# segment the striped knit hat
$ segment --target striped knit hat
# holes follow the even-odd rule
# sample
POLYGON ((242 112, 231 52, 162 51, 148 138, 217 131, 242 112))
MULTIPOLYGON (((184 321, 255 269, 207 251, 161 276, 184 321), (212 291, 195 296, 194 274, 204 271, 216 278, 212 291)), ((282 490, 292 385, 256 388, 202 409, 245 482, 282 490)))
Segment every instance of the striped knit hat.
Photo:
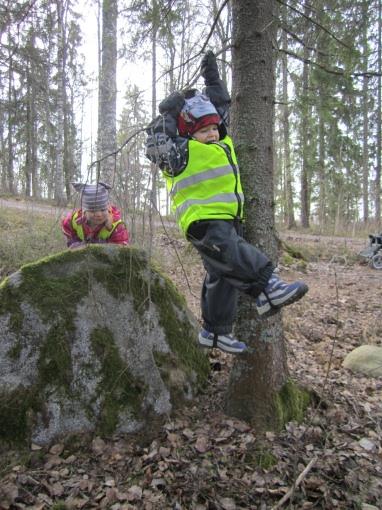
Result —
POLYGON ((108 208, 109 200, 108 191, 112 187, 102 182, 99 182, 95 184, 71 183, 77 192, 81 193, 81 208, 86 211, 92 211, 105 210, 108 208))

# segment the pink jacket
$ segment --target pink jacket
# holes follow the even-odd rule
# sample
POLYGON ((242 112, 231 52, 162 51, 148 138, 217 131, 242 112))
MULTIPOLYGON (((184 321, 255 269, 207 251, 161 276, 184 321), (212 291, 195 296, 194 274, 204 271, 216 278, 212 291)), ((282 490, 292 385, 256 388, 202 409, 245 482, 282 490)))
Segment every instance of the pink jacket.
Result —
MULTIPOLYGON (((67 239, 67 247, 73 247, 85 243, 113 243, 123 245, 129 244, 129 233, 124 223, 119 223, 108 239, 105 240, 99 239, 98 234, 104 225, 97 226, 93 230, 87 222, 82 210, 80 209, 68 213, 62 221, 62 230, 67 239), (86 241, 81 240, 72 226, 72 221, 73 217, 76 212, 79 214, 76 220, 77 224, 82 225, 86 241)), ((112 218, 113 223, 121 219, 121 213, 114 205, 110 206, 113 219, 112 218)))

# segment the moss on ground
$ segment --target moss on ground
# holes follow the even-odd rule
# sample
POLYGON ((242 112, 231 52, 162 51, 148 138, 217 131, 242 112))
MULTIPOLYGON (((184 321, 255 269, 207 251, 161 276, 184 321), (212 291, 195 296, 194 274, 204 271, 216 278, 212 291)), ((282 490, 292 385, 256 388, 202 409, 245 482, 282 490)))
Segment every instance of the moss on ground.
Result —
POLYGON ((299 247, 299 248, 290 244, 284 243, 286 242, 281 242, 282 247, 283 251, 280 257, 280 263, 284 266, 289 267, 293 265, 296 269, 304 271, 306 269, 308 260, 310 259, 310 254, 304 250, 299 247))
POLYGON ((274 404, 276 412, 278 427, 280 430, 287 422, 294 421, 300 422, 303 420, 306 409, 309 404, 311 397, 308 391, 298 386, 295 382, 290 379, 288 379, 281 389, 276 395, 274 399, 274 404))

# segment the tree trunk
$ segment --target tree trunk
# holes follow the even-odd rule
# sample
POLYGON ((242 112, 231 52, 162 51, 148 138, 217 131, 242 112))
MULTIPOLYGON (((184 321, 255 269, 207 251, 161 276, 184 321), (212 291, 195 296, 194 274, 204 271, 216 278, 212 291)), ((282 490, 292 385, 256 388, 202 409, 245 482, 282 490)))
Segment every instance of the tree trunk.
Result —
MULTIPOLYGON (((269 0, 233 0, 233 134, 236 145, 246 201, 246 238, 265 252, 276 262, 277 241, 274 223, 273 178, 273 129, 274 115, 275 61, 272 42, 276 40, 276 28, 277 2, 269 0)), ((282 425, 284 418, 280 397, 282 389, 286 388, 287 374, 286 352, 280 313, 271 318, 260 320, 256 314, 254 301, 243 295, 240 303, 236 330, 237 336, 249 345, 248 352, 236 358, 230 376, 226 404, 227 413, 251 423, 258 431, 276 429, 282 425)))
POLYGON ((319 85, 319 101, 320 105, 318 111, 319 118, 318 125, 318 143, 319 147, 318 158, 318 183, 319 187, 318 212, 319 223, 321 231, 325 227, 326 215, 326 188, 325 149, 325 127, 323 105, 323 96, 324 92, 319 85))
MULTIPOLYGON (((37 133, 36 91, 35 82, 35 77, 33 71, 33 60, 27 63, 27 71, 26 75, 27 85, 26 105, 27 113, 26 134, 27 132, 26 145, 25 178, 26 179, 25 192, 26 196, 29 197, 40 198, 38 177, 37 146, 37 141, 36 137, 37 133)), ((29 44, 30 48, 33 49, 35 44, 35 38, 32 32, 29 44)))
POLYGON ((8 145, 7 171, 8 189, 9 193, 14 194, 16 190, 15 191, 14 181, 13 158, 14 158, 13 151, 13 112, 16 110, 13 106, 13 93, 14 95, 13 86, 13 59, 10 51, 9 59, 8 80, 8 102, 9 106, 8 111, 8 133, 7 137, 8 145))
MULTIPOLYGON (((362 186, 363 208, 363 220, 366 224, 369 218, 369 147, 368 143, 369 133, 369 116, 368 93, 369 79, 366 74, 363 78, 362 99, 363 105, 362 109, 363 121, 363 139, 362 162, 363 185, 362 186)), ((368 8, 365 2, 362 7, 363 19, 362 41, 363 63, 364 72, 367 72, 368 66, 368 25, 367 21, 368 8)))
MULTIPOLYGON (((318 166, 317 170, 318 186, 318 218, 321 231, 325 227, 326 219, 326 172, 325 161, 326 149, 325 145, 326 141, 325 133, 326 129, 325 117, 326 115, 325 104, 328 92, 322 79, 318 83, 317 91, 318 101, 317 109, 318 119, 318 166)), ((325 34, 321 34, 321 39, 319 35, 317 44, 318 60, 321 65, 326 65, 322 55, 327 54, 323 39, 325 34)))
MULTIPOLYGON (((304 59, 302 77, 302 99, 301 122, 301 134, 302 156, 301 183, 301 190, 300 194, 301 206, 301 226, 304 228, 309 228, 310 207, 309 188, 309 181, 308 177, 309 171, 309 145, 308 130, 310 113, 311 109, 308 103, 309 79, 309 71, 308 60, 310 52, 308 48, 309 42, 309 22, 306 18, 304 38, 304 59)), ((310 15, 310 7, 309 2, 306 2, 304 9, 304 13, 307 19, 310 15)))
MULTIPOLYGON (((157 6, 155 0, 153 2, 152 38, 151 42, 152 52, 152 85, 151 83, 152 91, 152 111, 151 113, 153 120, 156 116, 156 69, 157 61, 156 63, 157 37, 157 6)), ((150 209, 152 208, 157 209, 157 166, 152 163, 151 168, 152 184, 150 196, 151 203, 150 204, 150 209)))
POLYGON ((64 123, 65 101, 65 57, 66 55, 64 27, 64 16, 62 0, 57 0, 56 4, 57 6, 57 106, 56 104, 57 112, 56 143, 56 170, 54 180, 54 197, 57 204, 61 206, 64 202, 64 123))
POLYGON ((381 94, 382 78, 382 36, 381 38, 382 30, 382 0, 378 0, 378 77, 377 84, 378 88, 377 101, 377 161, 375 181, 375 217, 378 229, 380 228, 381 218, 381 207, 380 203, 381 193, 381 168, 382 134, 382 118, 381 114, 382 104, 381 94))
POLYGON ((103 0, 102 9, 102 48, 101 67, 99 81, 98 136, 98 158, 103 159, 100 166, 100 175, 96 178, 112 184, 115 171, 115 159, 112 155, 105 158, 108 154, 112 154, 116 149, 116 104, 117 90, 116 83, 117 61, 117 32, 118 0, 103 0))
POLYGON ((363 147, 362 156, 363 178, 363 187, 362 191, 363 201, 363 220, 366 224, 369 218, 369 204, 368 206, 369 198, 369 160, 368 139, 369 135, 368 112, 368 77, 364 75, 363 80, 363 94, 362 92, 363 100, 363 147))
MULTIPOLYGON (((294 216, 293 193, 293 183, 291 167, 290 148, 290 135, 288 93, 288 65, 287 54, 283 52, 282 59, 282 91, 283 113, 283 145, 284 155, 285 181, 284 183, 285 187, 286 203, 285 201, 286 209, 287 228, 292 229, 296 227, 295 217, 294 216)), ((282 33, 282 47, 287 52, 288 48, 287 34, 284 30, 282 33)), ((285 26, 287 22, 287 18, 285 13, 286 7, 283 8, 284 14, 283 18, 285 26)))

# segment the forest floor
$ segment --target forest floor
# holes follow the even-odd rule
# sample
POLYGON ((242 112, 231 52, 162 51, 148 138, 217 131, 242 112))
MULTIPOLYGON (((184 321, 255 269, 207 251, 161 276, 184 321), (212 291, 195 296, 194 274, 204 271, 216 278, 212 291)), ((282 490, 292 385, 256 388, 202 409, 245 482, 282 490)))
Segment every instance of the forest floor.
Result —
MULTIPOLYGON (((225 392, 233 357, 216 350, 210 353, 211 373, 209 386, 190 406, 167 421, 160 436, 149 445, 143 446, 121 437, 55 444, 48 451, 33 445, 27 453, 3 452, 0 463, 0 509, 62 509, 163 510, 308 509, 372 510, 382 508, 382 378, 368 378, 353 374, 342 367, 343 358, 354 348, 365 343, 382 345, 382 271, 376 271, 355 261, 354 255, 365 245, 358 240, 327 240, 288 234, 297 246, 312 253, 325 251, 326 257, 312 257, 303 272, 293 267, 281 267, 281 276, 286 280, 303 279, 311 287, 304 299, 282 311, 287 346, 289 371, 294 380, 312 390, 316 396, 302 423, 290 422, 282 432, 258 436, 249 425, 224 415, 225 392)), ((155 241, 170 276, 185 296, 191 310, 199 317, 199 294, 204 272, 193 251, 186 249, 182 240, 171 240, 160 234, 155 241), (173 249, 174 244, 182 253, 184 268, 176 264, 173 249)))

